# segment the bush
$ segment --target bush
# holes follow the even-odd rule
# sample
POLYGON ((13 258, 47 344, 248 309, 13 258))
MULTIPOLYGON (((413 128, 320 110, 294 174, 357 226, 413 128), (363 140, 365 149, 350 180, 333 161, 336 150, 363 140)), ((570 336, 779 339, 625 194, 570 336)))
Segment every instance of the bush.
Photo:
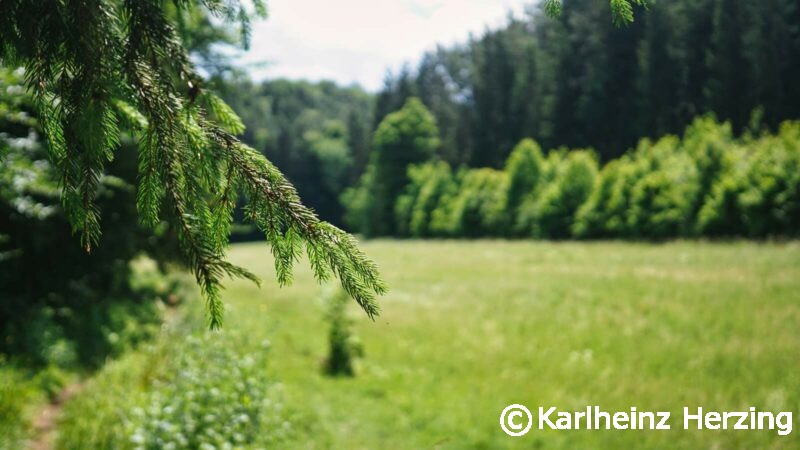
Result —
POLYGON ((503 207, 506 213, 510 234, 519 235, 523 232, 517 224, 518 211, 526 197, 534 196, 541 180, 544 162, 540 147, 536 142, 530 139, 523 139, 513 150, 506 161, 505 170, 508 178, 503 207))
POLYGON ((711 192, 715 183, 730 170, 735 161, 736 145, 730 122, 719 123, 711 116, 703 116, 695 119, 687 128, 680 143, 683 150, 694 162, 697 168, 698 184, 698 191, 692 206, 691 215, 695 216, 698 212, 711 192))
POLYGON ((264 356, 268 343, 258 352, 239 352, 234 342, 244 337, 206 333, 183 338, 180 345, 154 347, 148 353, 133 354, 114 363, 78 397, 69 403, 65 409, 57 444, 57 449, 66 450, 89 448, 119 449, 210 449, 266 447, 276 445, 290 430, 280 398, 280 387, 264 379, 264 356))
POLYGON ((800 234, 800 123, 783 123, 777 136, 766 136, 756 142, 747 174, 747 186, 739 196, 739 200, 745 225, 750 236, 762 237, 774 235, 792 236, 800 234))
POLYGON ((24 448, 22 443, 27 434, 29 409, 32 404, 39 404, 41 397, 35 383, 26 375, 24 370, 20 370, 10 364, 0 354, 0 450, 13 450, 24 448))
POLYGON ((426 237, 434 234, 432 228, 433 212, 440 202, 442 198, 455 192, 456 187, 453 178, 452 172, 448 164, 444 162, 431 163, 409 167, 409 174, 410 182, 406 187, 404 194, 399 197, 396 206, 396 218, 399 235, 408 235, 418 237, 426 237))
POLYGON ((504 172, 488 168, 480 169, 462 169, 457 176, 457 191, 451 196, 442 196, 442 200, 432 215, 434 224, 432 228, 447 235, 465 237, 493 236, 504 221, 503 199, 506 182, 506 177, 504 172))
POLYGON ((365 171, 361 176, 359 183, 355 186, 345 189, 339 201, 345 206, 345 211, 343 217, 345 224, 351 229, 369 236, 374 235, 378 232, 374 227, 374 223, 371 218, 375 215, 372 210, 375 206, 370 189, 374 184, 375 170, 373 165, 368 165, 365 171))
POLYGON ((627 213, 627 228, 631 237, 658 238, 676 237, 687 234, 691 231, 693 223, 693 211, 696 200, 700 193, 699 175, 697 167, 689 154, 680 149, 680 140, 673 136, 667 136, 652 144, 647 140, 643 140, 636 152, 634 164, 639 164, 641 175, 632 186, 627 213))
POLYGON ((254 355, 241 355, 230 351, 217 335, 211 338, 191 338, 175 365, 173 378, 155 383, 143 406, 132 411, 125 429, 134 448, 153 449, 217 449, 256 444, 269 445, 288 431, 288 424, 282 420, 282 405, 274 399, 274 386, 263 378, 254 355))
POLYGON ((527 204, 527 210, 522 215, 530 234, 535 237, 561 239, 569 237, 576 212, 592 192, 597 174, 597 162, 593 152, 585 151, 571 151, 559 162, 553 157, 551 165, 552 174, 548 177, 552 180, 543 186, 538 196, 531 202, 527 204))
POLYGON ((788 122, 782 125, 777 135, 761 137, 744 143, 745 148, 734 153, 737 157, 715 183, 698 216, 698 229, 705 234, 729 236, 734 235, 745 235, 753 237, 782 236, 796 236, 800 227, 800 123, 788 122))
POLYGON ((325 301, 327 309, 326 317, 329 324, 329 353, 324 362, 324 372, 329 375, 336 376, 355 376, 357 359, 363 357, 363 347, 352 331, 353 322, 347 311, 350 302, 346 292, 340 289, 328 291, 325 301))
POLYGON ((572 230, 574 236, 581 238, 604 238, 620 236, 624 223, 624 213, 627 208, 627 193, 625 171, 631 167, 628 156, 626 156, 617 160, 612 161, 603 167, 597 178, 595 186, 586 202, 578 210, 572 230))

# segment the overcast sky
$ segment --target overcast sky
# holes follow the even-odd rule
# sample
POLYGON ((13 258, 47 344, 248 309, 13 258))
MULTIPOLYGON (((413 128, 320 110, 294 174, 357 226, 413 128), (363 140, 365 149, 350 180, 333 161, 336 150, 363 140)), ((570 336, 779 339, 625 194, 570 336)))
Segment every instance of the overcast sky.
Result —
POLYGON ((520 14, 529 0, 268 0, 269 19, 254 23, 251 48, 244 57, 244 62, 266 62, 264 66, 253 67, 251 72, 256 79, 283 77, 314 80, 331 79, 343 84, 359 83, 366 89, 374 91, 380 88, 387 68, 397 69, 406 61, 416 64, 422 52, 435 47, 437 43, 449 44, 466 40, 470 32, 481 33, 487 25, 494 28, 504 23, 508 10, 520 14))

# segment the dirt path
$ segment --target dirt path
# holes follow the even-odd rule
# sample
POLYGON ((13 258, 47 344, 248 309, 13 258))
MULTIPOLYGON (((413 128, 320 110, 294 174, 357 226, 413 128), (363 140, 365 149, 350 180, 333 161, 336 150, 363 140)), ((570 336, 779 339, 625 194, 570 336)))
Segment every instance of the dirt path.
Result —
POLYGON ((82 382, 76 382, 65 387, 52 402, 43 407, 38 413, 32 422, 33 432, 33 436, 28 445, 28 450, 49 450, 53 448, 54 441, 57 424, 60 414, 66 402, 71 398, 82 390, 83 386, 82 382))

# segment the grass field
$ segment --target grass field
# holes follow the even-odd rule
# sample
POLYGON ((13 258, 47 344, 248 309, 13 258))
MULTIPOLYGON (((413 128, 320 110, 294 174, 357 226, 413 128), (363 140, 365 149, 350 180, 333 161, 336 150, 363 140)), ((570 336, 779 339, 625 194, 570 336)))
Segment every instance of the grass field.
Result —
MULTIPOLYGON (((665 244, 589 243, 373 241, 363 247, 379 263, 392 291, 381 300, 383 313, 374 323, 357 313, 356 331, 366 350, 355 379, 324 377, 319 369, 326 352, 327 327, 318 287, 305 264, 299 264, 294 285, 283 289, 276 287, 267 250, 261 243, 234 246, 231 260, 255 271, 266 280, 261 289, 245 282, 230 282, 226 291, 226 334, 218 336, 242 352, 261 352, 267 339, 271 348, 260 374, 283 385, 283 402, 291 418, 291 430, 281 448, 354 449, 636 448, 641 449, 707 448, 711 449, 800 448, 797 416, 800 402, 800 244, 674 242, 665 244), (596 404, 607 410, 672 410, 672 431, 533 431, 515 439, 502 433, 498 421, 501 410, 511 402, 577 411, 596 404), (775 430, 736 431, 682 430, 682 406, 721 411, 746 410, 750 405, 765 410, 795 411, 794 432, 784 437, 775 430)), ((88 383, 81 396, 101 396, 113 385, 138 384, 118 370, 114 375, 99 374, 97 383, 88 383)), ((69 410, 63 433, 75 435, 80 429, 70 429, 69 410)), ((180 350, 181 340, 160 343, 180 350)), ((76 405, 70 414, 82 413, 76 405)))

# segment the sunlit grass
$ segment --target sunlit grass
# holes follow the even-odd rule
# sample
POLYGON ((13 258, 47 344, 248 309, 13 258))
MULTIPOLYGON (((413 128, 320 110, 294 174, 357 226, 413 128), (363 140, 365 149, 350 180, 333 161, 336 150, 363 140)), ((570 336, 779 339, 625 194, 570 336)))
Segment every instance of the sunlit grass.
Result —
POLYGON ((257 270, 267 281, 262 290, 246 283, 232 283, 229 288, 226 326, 250 331, 254 345, 264 338, 272 339, 275 351, 268 372, 286 385, 287 403, 302 413, 295 444, 307 448, 529 448, 537 445, 546 448, 715 448, 792 448, 797 434, 778 438, 776 431, 682 431, 682 406, 735 411, 752 405, 762 409, 798 411, 800 404, 800 332, 800 247, 797 243, 777 244, 679 242, 660 245, 620 243, 544 243, 488 241, 464 242, 377 241, 366 244, 366 251, 378 261, 392 289, 382 301, 383 315, 374 323, 362 317, 356 329, 365 344, 366 356, 357 379, 331 379, 320 375, 318 367, 326 348, 326 328, 317 299, 319 290, 301 263, 294 286, 279 290, 271 280, 270 259, 262 245, 237 245, 230 254, 235 261, 257 270), (610 410, 631 408, 673 411, 673 429, 665 432, 535 431, 515 440, 504 435, 497 424, 500 411, 509 403, 577 409, 596 404, 610 410))
MULTIPOLYGON (((286 448, 342 449, 407 448, 638 448, 797 448, 797 430, 783 438, 774 431, 683 431, 681 415, 683 405, 723 411, 749 408, 800 411, 800 244, 678 242, 669 244, 404 241, 373 241, 363 247, 379 263, 392 291, 381 300, 383 314, 373 323, 352 307, 366 354, 355 379, 325 377, 320 369, 327 347, 327 327, 318 287, 305 264, 299 262, 294 285, 280 289, 274 281, 271 256, 263 244, 235 245, 230 254, 233 261, 257 272, 265 281, 260 289, 247 282, 230 282, 224 296, 227 307, 224 328, 238 337, 229 342, 240 351, 262 351, 265 339, 272 343, 267 364, 261 369, 265 380, 281 382, 292 429, 286 448), (532 431, 522 438, 509 438, 499 429, 499 411, 512 403, 576 410, 597 404, 608 411, 638 409, 673 411, 672 431, 532 431)), ((179 339, 167 345, 182 346, 179 339)))

